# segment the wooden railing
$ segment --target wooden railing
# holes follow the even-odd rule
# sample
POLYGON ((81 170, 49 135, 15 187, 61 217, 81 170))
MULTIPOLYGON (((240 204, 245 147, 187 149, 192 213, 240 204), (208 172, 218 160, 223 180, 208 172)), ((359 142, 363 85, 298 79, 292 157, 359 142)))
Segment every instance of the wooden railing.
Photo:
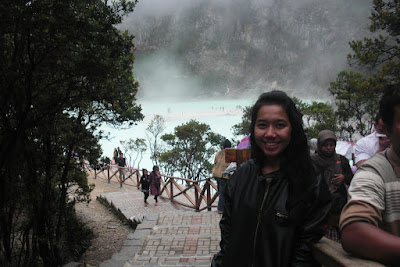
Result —
POLYGON ((133 184, 139 188, 140 180, 140 174, 138 170, 136 170, 132 172, 130 168, 124 167, 120 167, 116 165, 108 165, 99 169, 100 170, 94 169, 92 169, 89 164, 84 164, 84 166, 85 170, 91 174, 96 179, 102 176, 103 178, 108 180, 108 183, 110 183, 111 179, 115 178, 120 185, 121 188, 125 182, 129 180, 132 181, 133 184), (125 173, 125 179, 123 179, 122 171, 126 172, 125 173))
MULTIPOLYGON (((211 180, 214 178, 208 178, 201 180, 194 180, 164 175, 161 176, 165 178, 161 180, 161 191, 160 198, 167 199, 174 203, 190 208, 192 208, 197 211, 207 210, 211 211, 212 207, 217 207, 213 205, 218 196, 217 185, 211 180)), ((91 168, 88 164, 84 164, 85 170, 91 174, 95 179, 101 177, 108 180, 108 184, 114 177, 120 185, 121 188, 128 179, 139 189, 140 187, 140 178, 141 176, 138 170, 131 172, 128 168, 124 168, 113 165, 108 165, 98 170, 91 168), (125 170, 126 176, 125 180, 122 180, 122 170, 125 170)))
MULTIPOLYGON (((162 175, 165 179, 161 179, 161 192, 160 197, 181 205, 187 207, 192 208, 197 211, 207 210, 211 210, 212 207, 217 207, 213 204, 218 196, 217 185, 212 180, 212 178, 208 178, 201 180, 194 180, 177 177, 162 175)), ((92 169, 89 164, 84 164, 85 170, 91 174, 96 179, 100 177, 107 179, 108 183, 114 178, 120 185, 121 188, 125 182, 129 180, 132 181, 133 186, 140 188, 140 178, 141 176, 138 170, 131 172, 129 168, 124 168, 113 165, 108 165, 98 170, 96 169, 92 169), (122 169, 126 172, 126 176, 125 180, 122 180, 122 169)))
POLYGON ((210 212, 212 207, 217 207, 213 204, 218 196, 217 186, 212 180, 212 178, 208 178, 201 180, 194 180, 170 176, 162 175, 164 177, 168 179, 162 180, 161 198, 168 199, 173 202, 181 205, 187 207, 192 208, 197 211, 201 211, 206 209, 210 212), (182 184, 179 184, 178 181, 181 181, 182 184))

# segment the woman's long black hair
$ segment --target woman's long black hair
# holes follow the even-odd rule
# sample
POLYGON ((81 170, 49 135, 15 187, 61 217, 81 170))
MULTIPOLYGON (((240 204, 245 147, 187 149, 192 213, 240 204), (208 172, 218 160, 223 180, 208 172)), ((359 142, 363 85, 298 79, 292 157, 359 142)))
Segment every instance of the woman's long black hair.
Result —
POLYGON ((315 173, 312 166, 308 144, 303 125, 302 115, 296 107, 293 101, 285 92, 274 90, 260 95, 257 101, 252 108, 250 130, 251 134, 250 138, 251 146, 251 156, 254 161, 261 166, 265 158, 264 152, 258 147, 255 141, 255 128, 258 112, 263 105, 279 105, 283 107, 288 117, 292 127, 291 134, 291 139, 289 144, 283 152, 283 162, 281 162, 281 169, 286 173, 289 180, 289 189, 296 195, 303 193, 305 189, 315 182, 315 173))

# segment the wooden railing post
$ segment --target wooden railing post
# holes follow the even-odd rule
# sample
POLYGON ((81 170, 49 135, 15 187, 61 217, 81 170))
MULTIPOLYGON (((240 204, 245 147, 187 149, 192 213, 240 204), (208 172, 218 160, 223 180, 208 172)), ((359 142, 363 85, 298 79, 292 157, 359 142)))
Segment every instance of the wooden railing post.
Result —
MULTIPOLYGON (((195 208, 198 213, 200 209, 199 193, 197 189, 197 186, 194 186, 195 192, 195 200, 196 206, 195 208)), ((198 182, 197 181, 193 181, 193 183, 198 185, 198 182)))
POLYGON ((210 179, 209 177, 206 181, 205 187, 206 187, 205 191, 207 192, 207 203, 208 211, 211 211, 211 192, 210 185, 209 183, 210 179))
POLYGON ((174 194, 173 191, 173 183, 174 185, 173 181, 176 181, 174 179, 170 178, 169 177, 170 181, 170 197, 169 198, 172 202, 174 194))
POLYGON ((140 174, 139 170, 136 170, 136 174, 137 188, 138 190, 140 187, 140 174))
POLYGON ((120 188, 122 188, 122 182, 123 184, 122 175, 122 170, 123 172, 122 167, 119 167, 118 165, 119 175, 120 188))
POLYGON ((107 170, 107 178, 109 184, 110 182, 110 171, 111 165, 108 165, 107 170))

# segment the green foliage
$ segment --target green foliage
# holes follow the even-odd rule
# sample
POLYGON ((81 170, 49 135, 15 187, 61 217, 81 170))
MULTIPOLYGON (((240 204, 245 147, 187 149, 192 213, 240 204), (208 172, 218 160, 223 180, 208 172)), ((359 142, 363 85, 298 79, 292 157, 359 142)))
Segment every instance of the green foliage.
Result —
POLYGON ((233 134, 236 136, 245 136, 249 134, 250 130, 251 118, 251 114, 252 106, 247 106, 249 107, 244 107, 243 110, 242 121, 239 123, 232 126, 233 134))
POLYGON ((122 21, 122 15, 133 11, 134 1, 119 1, 110 5, 100 0, 57 1, 51 0, 25 2, 6 0, 1 3, 0 40, 0 64, 2 68, 0 75, 0 145, 1 149, 0 166, 0 266, 34 266, 41 262, 45 266, 59 266, 73 258, 77 259, 88 235, 72 214, 74 201, 88 201, 88 195, 93 188, 87 184, 87 177, 81 166, 84 161, 96 164, 101 152, 98 142, 103 133, 97 130, 103 122, 121 126, 125 123, 132 124, 142 119, 141 108, 134 103, 138 85, 132 76, 134 57, 133 36, 121 32, 113 26, 122 21), (75 233, 83 230, 82 239, 71 237, 71 232, 75 233), (79 154, 79 163, 72 159, 72 152, 79 154))
POLYGON ((379 96, 381 92, 380 86, 373 83, 373 79, 366 78, 359 73, 343 71, 339 73, 339 74, 335 82, 331 82, 329 89, 330 93, 335 97, 335 101, 337 108, 336 115, 337 119, 340 123, 340 137, 352 140, 354 133, 358 133, 363 136, 369 134, 372 127, 372 120, 376 113, 379 96))
POLYGON ((381 33, 377 37, 373 38, 366 37, 362 40, 353 41, 349 44, 355 53, 351 55, 348 55, 348 59, 353 63, 378 71, 384 71, 387 79, 397 81, 399 80, 399 56, 400 49, 399 45, 400 23, 400 3, 396 1, 373 0, 373 7, 370 18, 371 22, 370 27, 370 31, 374 33, 381 33))
POLYGON ((67 262, 74 261, 80 258, 83 254, 91 245, 91 241, 94 237, 93 232, 82 222, 78 219, 76 215, 75 210, 72 205, 68 205, 67 212, 65 220, 65 227, 64 231, 68 233, 74 233, 72 234, 64 235, 60 241, 60 243, 64 244, 63 248, 66 249, 65 254, 65 261, 67 262))
MULTIPOLYGON (((303 114, 306 121, 306 127, 307 134, 309 139, 317 137, 319 132, 326 129, 331 130, 335 132, 337 127, 336 126, 336 120, 334 111, 332 107, 327 103, 313 101, 310 105, 304 106, 303 114)), ((302 109, 303 107, 299 108, 302 109)))
POLYGON ((301 114, 304 114, 304 110, 309 106, 307 103, 296 97, 293 97, 292 99, 296 107, 301 114))
POLYGON ((332 107, 329 103, 326 103, 314 101, 310 104, 307 103, 298 98, 294 97, 293 96, 293 100, 297 108, 303 115, 304 127, 306 131, 308 139, 316 138, 319 132, 327 129, 331 130, 335 132, 337 129, 335 113, 332 107))
POLYGON ((223 146, 223 142, 224 142, 226 138, 218 133, 210 132, 209 139, 210 144, 214 147, 218 147, 222 148, 223 146))
POLYGON ((199 122, 195 120, 191 120, 185 124, 175 127, 174 134, 164 134, 161 138, 168 146, 170 148, 160 154, 160 164, 164 170, 167 166, 167 171, 172 170, 179 172, 182 177, 184 178, 196 180, 209 177, 212 169, 212 164, 209 160, 216 151, 216 147, 220 146, 221 137, 211 132, 209 125, 199 122))

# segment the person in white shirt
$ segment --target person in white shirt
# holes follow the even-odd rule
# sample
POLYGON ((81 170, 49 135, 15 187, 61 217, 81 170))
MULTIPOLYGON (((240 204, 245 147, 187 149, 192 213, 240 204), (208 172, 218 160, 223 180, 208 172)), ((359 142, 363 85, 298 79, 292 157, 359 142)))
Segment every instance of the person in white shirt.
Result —
POLYGON ((375 118, 374 123, 374 127, 375 131, 369 135, 364 137, 358 141, 354 147, 355 159, 355 163, 357 167, 377 153, 382 151, 389 147, 391 141, 388 139, 383 131, 383 124, 380 113, 378 113, 375 118))

